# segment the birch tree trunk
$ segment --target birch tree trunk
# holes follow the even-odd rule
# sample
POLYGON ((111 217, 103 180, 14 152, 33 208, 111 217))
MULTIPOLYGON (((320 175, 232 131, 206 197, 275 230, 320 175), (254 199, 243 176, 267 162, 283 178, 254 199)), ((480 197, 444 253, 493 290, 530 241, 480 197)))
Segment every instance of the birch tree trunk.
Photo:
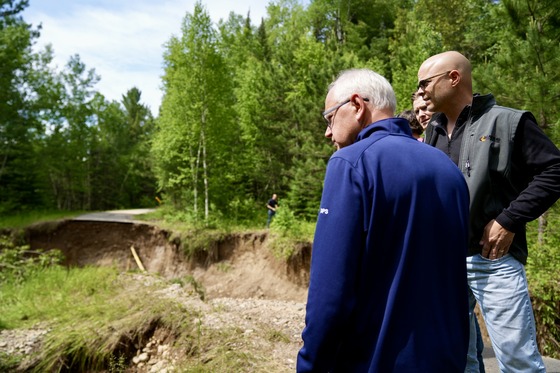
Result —
POLYGON ((193 196, 194 200, 193 209, 195 217, 196 218, 198 210, 198 185, 197 187, 198 179, 198 172, 200 161, 201 156, 202 138, 202 134, 199 139, 199 143, 198 144, 196 161, 194 170, 193 171, 193 196))
POLYGON ((201 138, 202 148, 203 156, 202 154, 203 170, 204 194, 204 201, 205 205, 204 212, 204 218, 206 223, 208 222, 209 210, 209 200, 208 181, 207 162, 206 143, 205 139, 206 117, 206 106, 204 106, 202 110, 201 127, 201 138))

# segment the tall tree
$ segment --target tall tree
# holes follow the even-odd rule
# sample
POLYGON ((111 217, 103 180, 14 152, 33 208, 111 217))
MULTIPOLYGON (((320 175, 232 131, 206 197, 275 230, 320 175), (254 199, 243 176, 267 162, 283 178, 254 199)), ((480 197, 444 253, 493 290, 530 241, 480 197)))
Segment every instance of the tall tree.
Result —
POLYGON ((0 213, 24 209, 41 202, 40 197, 35 192, 39 185, 36 150, 34 144, 41 129, 30 115, 26 97, 30 93, 26 87, 26 81, 31 71, 32 59, 31 47, 33 40, 39 36, 38 31, 32 29, 30 25, 25 23, 20 14, 28 5, 28 1, 0 0, 0 7, 0 181, 0 213))
POLYGON ((389 49, 391 53, 391 60, 390 65, 392 72, 392 85, 397 96, 398 112, 412 108, 411 103, 411 94, 415 91, 417 80, 417 71, 423 61, 430 56, 443 51, 443 44, 441 35, 433 25, 419 18, 418 12, 413 9, 401 9, 398 13, 395 23, 394 35, 390 42, 389 49))
POLYGON ((298 215, 307 217, 315 216, 321 189, 325 162, 327 158, 327 141, 324 137, 324 124, 320 115, 328 82, 334 74, 337 58, 328 54, 322 41, 316 40, 308 23, 308 15, 297 1, 282 1, 277 4, 268 6, 269 17, 265 24, 268 37, 267 42, 270 47, 270 61, 264 65, 269 79, 267 85, 272 91, 266 107, 269 126, 267 137, 271 159, 270 164, 275 166, 274 173, 269 175, 276 178, 275 188, 271 192, 287 196, 287 205, 298 215))
MULTIPOLYGON (((496 16, 508 21, 500 31, 493 56, 477 70, 478 76, 484 78, 478 80, 479 85, 493 91, 500 104, 529 110, 534 113, 541 128, 554 139, 558 132, 560 109, 554 104, 560 96, 560 72, 557 68, 560 64, 560 11, 557 1, 515 0, 506 0, 495 5, 496 16)), ((539 218, 539 242, 543 243, 547 224, 547 213, 539 218)))
POLYGON ((199 215, 199 202, 203 202, 204 207, 202 215, 207 222, 212 204, 219 210, 227 205, 227 193, 224 188, 229 177, 228 166, 235 162, 227 153, 236 147, 236 139, 233 116, 229 114, 233 96, 228 73, 223 59, 217 47, 217 34, 208 14, 198 1, 193 14, 187 14, 183 22, 181 38, 173 37, 168 44, 165 56, 164 95, 161 112, 157 125, 158 129, 153 148, 160 161, 158 165, 160 185, 175 204, 184 207, 189 206, 195 217, 199 215))
POLYGON ((78 55, 72 56, 64 69, 58 76, 56 83, 58 89, 59 101, 52 109, 50 134, 45 140, 44 161, 47 165, 47 171, 57 208, 62 209, 89 209, 92 205, 91 186, 90 151, 93 139, 93 127, 96 123, 92 103, 97 92, 93 89, 99 78, 93 69, 88 70, 78 55))
POLYGON ((546 130, 556 123, 560 113, 560 109, 555 105, 551 105, 560 95, 559 71, 560 55, 560 10, 556 1, 512 0, 505 0, 495 6, 495 18, 509 20, 502 24, 502 28, 497 35, 493 54, 480 69, 478 76, 484 78, 477 81, 479 85, 496 93, 500 103, 530 110, 535 114, 541 127, 546 130))
POLYGON ((149 156, 151 136, 153 132, 154 120, 150 111, 147 106, 141 103, 141 92, 138 88, 134 87, 122 96, 122 103, 124 107, 124 111, 127 121, 126 133, 128 140, 128 145, 122 157, 123 164, 126 165, 124 177, 119 188, 119 192, 123 197, 123 201, 129 206, 140 206, 146 204, 148 200, 155 198, 155 181, 151 159, 149 156))

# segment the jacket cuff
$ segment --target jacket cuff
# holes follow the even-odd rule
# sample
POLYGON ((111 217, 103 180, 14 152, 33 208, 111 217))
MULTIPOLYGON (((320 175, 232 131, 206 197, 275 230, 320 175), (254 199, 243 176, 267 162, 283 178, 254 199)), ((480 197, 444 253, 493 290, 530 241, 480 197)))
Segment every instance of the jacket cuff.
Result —
POLYGON ((505 209, 501 214, 497 216, 495 220, 503 227, 509 231, 514 233, 518 233, 519 231, 523 229, 524 225, 523 223, 519 223, 514 220, 508 213, 505 209))

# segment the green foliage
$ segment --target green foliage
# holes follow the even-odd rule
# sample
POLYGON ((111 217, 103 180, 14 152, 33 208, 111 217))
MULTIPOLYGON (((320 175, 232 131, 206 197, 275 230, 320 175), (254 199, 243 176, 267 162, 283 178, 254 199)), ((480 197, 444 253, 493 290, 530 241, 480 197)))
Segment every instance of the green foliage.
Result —
POLYGON ((114 354, 110 356, 109 365, 109 373, 122 373, 126 372, 126 359, 124 355, 120 354, 117 358, 114 354))
POLYGON ((150 151, 150 142, 154 127, 154 120, 147 107, 140 102, 141 92, 136 88, 132 88, 123 96, 122 105, 116 102, 109 103, 99 99, 94 103, 97 112, 98 130, 94 135, 91 154, 91 208, 97 210, 136 207, 151 207, 155 205, 156 183, 150 151))
POLYGON ((3 352, 0 352, 0 371, 3 372, 12 372, 16 371, 17 368, 23 359, 23 357, 19 356, 9 355, 3 352))
POLYGON ((560 232, 557 228, 560 224, 560 202, 546 213, 547 225, 547 234, 540 236, 545 238, 542 243, 538 243, 539 227, 538 222, 531 223, 528 228, 530 247, 528 262, 526 267, 534 312, 537 325, 537 336, 540 349, 544 355, 560 359, 560 315, 558 311, 560 307, 560 232))
POLYGON ((532 247, 531 254, 528 261, 527 271, 535 316, 537 323, 537 335, 542 354, 560 359, 560 316, 558 312, 560 308, 560 257, 559 240, 553 244, 549 244, 532 247))
POLYGON ((194 14, 187 14, 184 18, 181 37, 173 37, 168 44, 169 49, 165 55, 165 89, 161 112, 152 148, 153 153, 159 160, 156 169, 160 187, 166 191, 167 198, 175 206, 186 210, 195 218, 208 222, 210 213, 226 211, 229 201, 234 195, 234 189, 225 187, 239 181, 234 158, 227 154, 235 154, 239 144, 234 118, 228 114, 234 99, 230 75, 226 68, 226 63, 218 48, 217 33, 207 12, 200 3, 196 3, 194 14))
POLYGON ((31 47, 38 35, 37 31, 32 29, 31 25, 24 22, 20 14, 28 5, 28 1, 1 1, 0 7, 0 161, 0 214, 11 212, 17 209, 25 208, 42 203, 41 195, 35 191, 40 189, 39 166, 36 144, 39 140, 40 126, 38 122, 34 120, 24 87, 28 83, 33 72, 31 47))
POLYGON ((15 246, 10 237, 4 236, 0 236, 0 282, 20 284, 37 272, 45 269, 53 265, 60 264, 63 258, 62 253, 57 250, 53 250, 45 252, 30 251, 28 246, 15 246))
MULTIPOLYGON (((106 209, 135 206, 140 203, 143 194, 154 195, 155 183, 148 156, 148 138, 144 136, 150 129, 151 114, 141 105, 126 105, 125 112, 118 105, 110 104, 96 91, 95 86, 100 79, 93 69, 88 69, 77 54, 72 56, 60 72, 52 68, 53 54, 51 46, 34 53, 32 47, 40 33, 24 22, 19 13, 28 5, 28 1, 3 2, 0 6, 0 97, 0 214, 12 214, 41 208, 74 209, 106 209), (134 132, 104 133, 111 125, 114 129, 124 122, 127 114, 132 117, 130 127, 134 132), (102 138, 113 138, 113 143, 102 142, 102 138)), ((140 93, 137 89, 125 102, 129 104, 140 98, 140 93)))
POLYGON ((288 208, 289 202, 278 209, 270 225, 271 236, 270 241, 270 246, 272 251, 276 257, 284 260, 289 259, 300 242, 311 242, 315 224, 306 222, 296 218, 294 212, 288 208))
POLYGON ((227 233, 225 231, 203 228, 194 228, 196 229, 191 229, 187 232, 181 233, 181 240, 184 252, 187 257, 195 257, 202 254, 210 258, 214 258, 217 254, 217 244, 224 238, 227 233))
POLYGON ((557 83, 560 73, 557 68, 560 58, 560 46, 557 41, 560 36, 560 13, 557 5, 554 1, 510 0, 498 3, 493 10, 494 19, 500 20, 500 28, 490 53, 486 53, 485 63, 480 65, 475 78, 479 86, 494 91, 497 101, 503 106, 512 106, 532 111, 540 125, 546 132, 553 132, 550 128, 558 122, 560 111, 553 103, 560 93, 560 84, 557 83))

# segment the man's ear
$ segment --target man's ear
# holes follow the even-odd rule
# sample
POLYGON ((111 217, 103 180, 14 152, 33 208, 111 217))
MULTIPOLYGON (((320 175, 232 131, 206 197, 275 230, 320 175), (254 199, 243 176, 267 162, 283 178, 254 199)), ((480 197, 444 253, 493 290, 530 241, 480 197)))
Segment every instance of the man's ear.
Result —
POLYGON ((363 118, 366 112, 366 104, 362 98, 357 94, 353 94, 351 98, 351 102, 356 111, 356 120, 360 123, 362 122, 362 118, 363 118))
POLYGON ((449 72, 449 76, 452 80, 451 85, 454 87, 458 85, 461 81, 462 78, 460 72, 457 70, 453 70, 449 72))

